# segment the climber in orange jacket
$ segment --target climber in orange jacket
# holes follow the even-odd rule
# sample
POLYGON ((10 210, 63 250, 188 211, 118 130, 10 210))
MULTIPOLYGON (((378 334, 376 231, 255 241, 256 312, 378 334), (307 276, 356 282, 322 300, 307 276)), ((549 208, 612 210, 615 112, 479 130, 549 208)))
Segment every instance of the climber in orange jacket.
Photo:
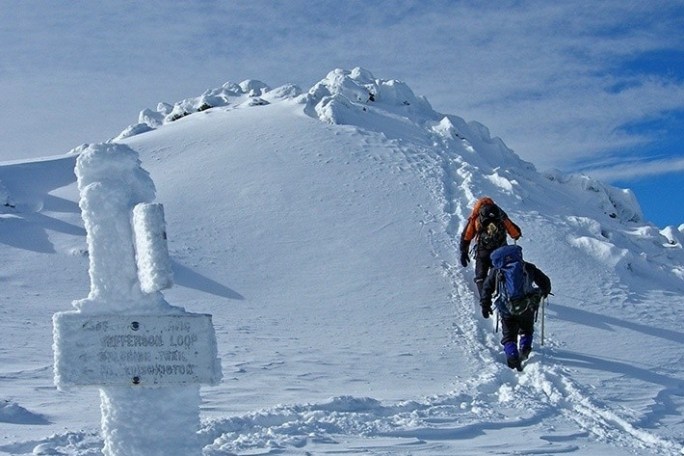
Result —
POLYGON ((460 247, 461 263, 464 268, 470 262, 469 251, 471 241, 475 240, 476 244, 475 253, 475 281, 480 298, 482 295, 482 285, 492 265, 490 257, 491 252, 507 243, 507 235, 516 240, 520 238, 522 234, 520 228, 508 218, 507 214, 489 197, 483 197, 477 200, 461 234, 460 247))

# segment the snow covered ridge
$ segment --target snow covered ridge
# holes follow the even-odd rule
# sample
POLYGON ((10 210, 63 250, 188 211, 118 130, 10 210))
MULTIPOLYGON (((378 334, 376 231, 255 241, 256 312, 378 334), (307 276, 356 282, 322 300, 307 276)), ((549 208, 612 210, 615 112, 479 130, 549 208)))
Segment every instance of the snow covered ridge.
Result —
POLYGON ((567 184, 579 189, 595 193, 598 202, 601 208, 609 217, 628 222, 640 223, 644 222, 642 211, 634 194, 631 190, 613 187, 602 183, 597 180, 587 176, 574 174, 566 175, 557 170, 553 170, 544 174, 549 180, 556 181, 563 184, 567 184))
MULTIPOLYGON (((474 143, 495 143, 500 153, 513 156, 519 161, 519 157, 498 138, 491 138, 488 128, 477 122, 466 122, 459 117, 441 114, 433 110, 426 97, 417 97, 409 86, 402 81, 377 79, 367 70, 358 67, 351 70, 335 69, 305 93, 297 85, 289 84, 273 89, 263 82, 256 80, 246 80, 238 84, 229 81, 219 88, 208 90, 200 96, 186 99, 173 104, 159 103, 156 110, 146 109, 140 112, 138 122, 128 127, 111 141, 116 141, 150 131, 187 116, 214 108, 237 108, 267 105, 279 101, 294 99, 305 106, 305 113, 329 124, 354 125, 364 128, 372 128, 373 124, 368 122, 378 116, 393 118, 442 136, 460 140, 468 140, 474 143), (367 113, 362 117, 357 117, 361 113, 367 113)), ((526 167, 534 168, 531 163, 524 162, 526 167)))
MULTIPOLYGON (((513 190, 505 180, 494 177, 511 169, 536 174, 534 165, 523 160, 499 138, 492 138, 489 129, 479 122, 467 122, 458 116, 441 114, 435 111, 424 97, 417 97, 405 83, 399 81, 377 79, 367 70, 356 68, 350 71, 337 69, 329 73, 326 78, 315 85, 306 95, 307 113, 327 123, 352 125, 362 128, 373 128, 372 114, 396 119, 407 128, 413 127, 436 138, 432 145, 455 151, 462 149, 468 156, 468 162, 483 171, 491 172, 495 181, 505 189, 513 190)), ((583 175, 565 175, 557 170, 543 175, 548 179, 585 191, 592 192, 606 215, 624 222, 643 223, 643 215, 635 196, 631 190, 615 188, 583 175)), ((382 125, 386 128, 388 123, 383 121, 382 125)), ((385 130, 384 134, 392 134, 385 130)))
MULTIPOLYGON (((523 160, 498 137, 492 137, 488 128, 480 123, 435 112, 425 97, 416 96, 408 85, 398 80, 377 79, 370 71, 360 68, 349 70, 335 69, 305 93, 299 87, 290 84, 273 89, 258 80, 246 80, 238 84, 228 82, 220 88, 209 90, 200 96, 183 100, 174 104, 160 103, 155 111, 146 108, 140 113, 139 123, 130 126, 111 141, 116 141, 149 131, 191 115, 213 109, 238 109, 262 106, 288 100, 302 106, 305 114, 328 124, 351 126, 363 131, 376 133, 394 143, 397 150, 413 162, 420 163, 422 155, 431 156, 436 169, 421 171, 427 180, 437 181, 447 195, 456 195, 466 188, 467 198, 472 201, 483 194, 502 194, 512 199, 504 203, 510 211, 526 211, 545 205, 545 195, 549 190, 565 194, 567 207, 574 207, 577 200, 583 209, 565 223, 578 227, 594 226, 581 241, 573 242, 576 247, 613 266, 622 265, 629 270, 640 263, 647 270, 654 253, 646 260, 629 253, 634 243, 643 244, 642 252, 650 251, 650 245, 669 248, 683 248, 684 225, 658 230, 648 224, 632 191, 610 186, 584 175, 565 174, 555 170, 540 174, 532 164, 523 160)), ((448 231, 455 236, 462 225, 462 209, 455 201, 445 201, 452 215, 448 231)), ((681 278, 682 272, 677 267, 675 275, 681 278)), ((548 208, 554 211, 564 212, 563 208, 548 208)))
MULTIPOLYGON (((562 223, 583 233, 578 237, 572 236, 571 244, 591 257, 620 270, 642 272, 650 276, 653 271, 675 275, 680 281, 684 276, 684 271, 672 257, 684 244, 684 226, 666 228, 662 231, 645 221, 639 203, 631 191, 610 186, 584 175, 566 174, 556 170, 539 173, 532 163, 524 161, 498 137, 492 137, 487 127, 477 122, 467 122, 459 116, 437 113, 425 98, 416 96, 409 86, 400 81, 379 79, 365 69, 355 68, 351 70, 335 69, 306 92, 291 84, 274 89, 257 80, 247 80, 237 84, 229 82, 200 96, 183 100, 174 104, 160 103, 156 111, 145 109, 140 114, 138 124, 132 125, 114 138, 114 142, 171 124, 187 116, 216 109, 226 110, 258 108, 275 103, 290 102, 295 110, 301 109, 307 115, 328 124, 349 126, 361 132, 377 134, 410 163, 415 163, 426 182, 434 182, 438 199, 444 199, 445 211, 449 218, 447 231, 455 237, 461 228, 466 208, 457 196, 462 194, 470 205, 477 197, 487 194, 502 202, 512 216, 525 217, 532 211, 540 211, 562 218, 562 223), (550 196, 556 194, 560 198, 549 206, 550 196), (428 156, 429 166, 424 165, 428 156)), ((72 151, 77 154, 83 151, 82 147, 72 151)))
POLYGON ((238 84, 227 82, 220 88, 208 90, 200 96, 183 100, 172 105, 163 102, 158 104, 156 110, 146 109, 140 112, 138 123, 128 127, 112 140, 115 141, 153 130, 165 124, 170 123, 194 113, 200 112, 219 107, 258 106, 268 104, 280 99, 291 99, 301 94, 301 89, 294 85, 285 85, 273 90, 261 81, 253 80, 246 80, 238 84))
POLYGON ((298 86, 290 84, 273 89, 261 81, 255 80, 246 80, 238 84, 227 82, 220 88, 208 90, 200 96, 186 99, 173 104, 159 103, 156 110, 146 109, 140 112, 138 123, 130 126, 112 140, 119 140, 149 131, 192 114, 215 108, 261 106, 280 100, 296 98, 307 105, 307 112, 313 116, 330 123, 340 124, 345 122, 339 118, 342 113, 338 108, 350 108, 358 104, 361 110, 365 110, 363 106, 372 102, 384 110, 414 117, 439 120, 442 116, 433 111, 425 97, 416 97, 412 90, 404 83, 396 80, 377 80, 369 71, 359 68, 350 71, 339 69, 332 71, 305 94, 298 86))
MULTIPOLYGON (((492 137, 487 127, 476 121, 467 122, 458 116, 435 112, 426 98, 417 96, 406 83, 396 80, 377 79, 369 70, 357 67, 351 70, 335 69, 305 93, 297 86, 289 84, 273 89, 259 80, 246 80, 238 84, 229 81, 219 88, 208 90, 200 96, 186 99, 173 104, 159 103, 156 110, 144 109, 139 116, 138 123, 128 127, 111 141, 117 141, 153 130, 187 116, 214 108, 232 109, 265 105, 284 100, 293 100, 304 105, 305 113, 326 123, 355 126, 362 129, 374 129, 389 137, 401 137, 406 130, 415 130, 415 137, 425 137, 434 139, 425 146, 434 146, 458 152, 461 148, 468 156, 468 162, 481 170, 489 169, 495 181, 500 173, 497 169, 509 170, 513 169, 524 170, 536 174, 534 165, 523 160, 498 137, 492 137)), ((586 176, 561 174, 558 170, 544 174, 547 179, 594 193, 606 215, 625 222, 644 222, 642 212, 632 191, 610 187, 586 176)), ((507 185, 504 178, 498 184, 507 185)))
POLYGON ((329 124, 350 125, 366 130, 374 130, 391 139, 403 138, 406 132, 411 132, 414 139, 423 141, 426 147, 436 147, 451 151, 465 148, 464 152, 470 152, 470 162, 490 168, 505 165, 535 171, 534 164, 522 160, 497 137, 492 137, 488 128, 479 122, 467 122, 456 115, 447 115, 434 111, 427 99, 415 95, 411 88, 402 81, 377 79, 368 70, 356 68, 350 71, 339 69, 332 71, 322 80, 313 86, 303 98, 306 104, 305 113, 329 124))

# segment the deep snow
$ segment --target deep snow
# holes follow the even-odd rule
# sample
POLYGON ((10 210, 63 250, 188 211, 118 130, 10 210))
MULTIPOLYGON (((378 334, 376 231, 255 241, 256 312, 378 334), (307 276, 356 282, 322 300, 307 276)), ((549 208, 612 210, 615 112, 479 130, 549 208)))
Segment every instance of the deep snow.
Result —
MULTIPOLYGON (((247 454, 601 454, 680 454, 684 440, 683 332, 680 327, 684 311, 684 225, 661 230, 644 220, 633 194, 582 176, 538 172, 480 124, 436 112, 403 82, 377 79, 366 70, 334 71, 305 93, 290 85, 272 90, 258 81, 229 84, 196 97, 142 111, 138 122, 112 140, 135 151, 156 188, 156 200, 164 205, 175 287, 164 291, 164 300, 187 311, 213 314, 224 377, 221 385, 202 387, 200 440, 206 455, 247 454), (524 255, 551 276, 554 294, 547 309, 544 346, 537 334, 534 353, 522 374, 505 367, 493 321, 482 319, 473 294, 472 269, 458 265, 457 238, 471 204, 480 195, 491 195, 522 228, 524 255)), ((51 315, 78 307, 91 290, 88 249, 74 170, 82 146, 67 156, 0 165, 0 195, 6 203, 0 218, 0 283, 4 284, 0 312, 4 343, 0 347, 0 454, 98 454, 103 445, 97 388, 58 392, 53 384, 51 315)), ((168 420, 150 407, 149 420, 168 420)))

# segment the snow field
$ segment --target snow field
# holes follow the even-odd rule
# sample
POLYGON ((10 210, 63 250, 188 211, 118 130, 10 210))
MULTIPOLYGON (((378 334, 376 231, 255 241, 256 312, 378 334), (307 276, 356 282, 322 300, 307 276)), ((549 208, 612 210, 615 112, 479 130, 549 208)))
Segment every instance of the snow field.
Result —
MULTIPOLYGON (((202 388, 202 421, 199 437, 205 455, 338 453, 375 454, 679 454, 682 447, 681 331, 677 325, 682 315, 681 248, 667 241, 683 230, 671 228, 662 234, 638 217, 640 210, 630 195, 586 179, 539 173, 480 125, 437 113, 401 83, 374 79, 366 70, 334 71, 302 97, 297 90, 277 90, 274 97, 260 84, 252 95, 240 91, 240 101, 193 113, 172 122, 148 112, 159 123, 117 140, 137 152, 164 205, 175 286, 164 293, 172 305, 213 314, 224 372, 222 385, 202 388), (457 264, 457 237, 474 198, 490 194, 522 228, 524 255, 551 276, 555 295, 547 306, 545 346, 537 344, 523 373, 505 367, 493 320, 482 320, 473 292, 472 271, 457 264)), ((54 397, 45 347, 34 342, 20 349, 31 361, 21 361, 7 350, 0 352, 6 363, 0 381, 27 417, 44 414, 49 424, 23 425, 9 419, 0 424, 9 437, 0 442, 0 452, 15 454, 97 454, 103 443, 91 414, 85 421, 77 411, 96 400, 90 391, 58 398, 66 404, 40 404, 54 397)), ((34 296, 24 312, 27 321, 65 309, 65 297, 74 297, 73 277, 84 274, 84 256, 66 256, 84 242, 82 229, 56 230, 57 221, 41 224, 40 213, 14 213, 2 222, 16 218, 39 234, 47 233, 53 252, 16 243, 0 250, 10 266, 24 264, 3 279, 16 286, 29 277, 41 277, 62 301, 34 296), (64 280, 47 279, 38 264, 45 258, 65 266, 64 280)), ((65 183, 32 193, 32 207, 42 207, 42 215, 76 224, 77 211, 61 214, 52 194, 74 202, 73 190, 65 183)), ((4 328, 17 339, 23 325, 11 319, 4 328)), ((49 334, 49 325, 41 322, 30 330, 36 336, 49 334)), ((48 165, 34 164, 28 175, 45 173, 48 165)), ((0 180, 20 203, 2 174, 0 180)), ((177 108, 161 106, 167 116, 177 108)), ((178 105, 196 106, 194 98, 178 105)))

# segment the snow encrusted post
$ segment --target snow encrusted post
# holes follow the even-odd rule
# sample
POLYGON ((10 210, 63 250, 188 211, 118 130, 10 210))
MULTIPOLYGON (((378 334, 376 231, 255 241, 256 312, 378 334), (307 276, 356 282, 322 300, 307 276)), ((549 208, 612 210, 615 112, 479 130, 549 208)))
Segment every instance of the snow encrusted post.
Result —
POLYGON ((56 313, 54 317, 55 382, 60 389, 76 386, 95 385, 100 387, 104 454, 108 456, 201 456, 201 446, 196 434, 199 429, 200 383, 217 384, 221 374, 211 316, 189 313, 166 302, 160 291, 172 285, 162 207, 151 203, 155 195, 154 185, 149 175, 140 165, 137 153, 125 145, 108 143, 90 146, 79 155, 76 167, 82 215, 87 233, 91 286, 89 297, 74 302, 76 311, 56 313))
POLYGON ((170 258, 168 254, 167 239, 165 228, 163 205, 159 204, 147 203, 139 203, 133 210, 133 224, 135 236, 137 267, 138 265, 138 275, 142 290, 147 293, 158 291, 171 287, 173 282, 170 258))

